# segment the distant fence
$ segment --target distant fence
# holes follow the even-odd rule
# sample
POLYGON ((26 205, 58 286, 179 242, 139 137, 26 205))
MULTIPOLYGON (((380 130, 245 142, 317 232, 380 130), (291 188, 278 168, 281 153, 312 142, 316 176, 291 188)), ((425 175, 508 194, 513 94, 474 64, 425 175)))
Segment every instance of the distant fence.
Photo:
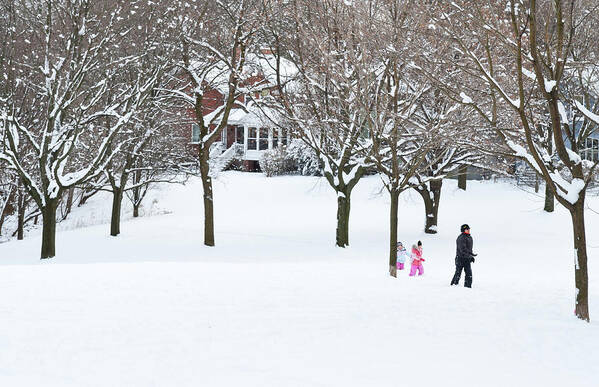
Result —
MULTIPOLYGON (((515 183, 519 186, 536 187, 542 188, 545 184, 544 179, 535 172, 530 166, 526 165, 517 166, 514 176, 515 183)), ((594 196, 599 196, 599 181, 592 181, 587 190, 587 194, 594 196)))

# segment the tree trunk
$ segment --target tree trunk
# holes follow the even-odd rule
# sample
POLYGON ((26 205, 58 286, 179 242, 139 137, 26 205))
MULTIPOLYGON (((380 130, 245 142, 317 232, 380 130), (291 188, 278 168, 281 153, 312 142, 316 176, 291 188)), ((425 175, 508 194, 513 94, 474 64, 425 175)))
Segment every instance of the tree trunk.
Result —
POLYGON ((390 217, 389 261, 389 272, 392 277, 397 277, 397 244, 398 222, 398 214, 399 194, 399 190, 393 188, 390 193, 391 200, 390 217))
POLYGON ((545 202, 544 211, 549 212, 553 212, 555 207, 555 203, 554 196, 553 192, 548 184, 546 184, 545 191, 545 202))
MULTIPOLYGON (((4 206, 0 208, 0 235, 2 235, 2 230, 5 219, 5 215, 6 203, 4 203, 4 206)), ((9 200, 9 196, 6 200, 8 201, 9 200)))
POLYGON ((41 259, 51 258, 55 256, 55 246, 56 224, 56 214, 58 203, 58 199, 46 199, 46 203, 45 207, 41 208, 43 225, 42 228, 42 238, 41 259))
POLYGON ((2 234, 2 230, 5 219, 6 216, 8 211, 9 205, 13 195, 13 190, 11 187, 11 190, 2 204, 0 208, 0 235, 2 234))
POLYGON ((588 280, 587 263, 586 236, 584 214, 584 197, 581 197, 571 211, 571 215, 573 226, 575 257, 575 275, 576 297, 575 313, 578 318, 590 322, 588 299, 588 280))
POLYGON ((4 217, 4 212, 3 212, 1 213, 0 214, 0 235, 2 235, 2 230, 4 222, 5 216, 4 217))
POLYGON ((21 189, 18 190, 17 209, 18 214, 17 223, 17 240, 24 240, 24 221, 26 208, 25 197, 25 192, 21 189))
MULTIPOLYGON (((141 192, 140 194, 141 188, 142 187, 138 186, 137 187, 133 189, 133 199, 132 204, 133 202, 133 217, 135 218, 139 217, 139 208, 141 204, 141 192)), ((133 175, 133 184, 137 184, 141 179, 141 171, 135 171, 133 175)))
MULTIPOLYGON (((545 200, 544 211, 549 212, 553 212, 555 207, 555 201, 554 194, 549 185, 550 184, 546 184, 545 191, 545 200)), ((552 135, 552 128, 550 125, 548 128, 547 145, 547 149, 551 150, 553 146, 552 135)))
POLYGON ((466 190, 467 184, 467 176, 468 166, 466 165, 462 165, 458 170, 458 188, 464 190, 466 190))
POLYGON ((430 190, 426 190, 426 194, 429 195, 428 199, 429 200, 425 199, 425 209, 426 213, 425 226, 425 233, 432 234, 436 234, 438 230, 437 231, 438 219, 438 213, 441 191, 443 182, 440 178, 439 180, 432 180, 430 183, 430 190))
POLYGON ((98 189, 88 188, 83 188, 81 193, 81 197, 79 201, 78 206, 80 206, 84 205, 87 201, 89 199, 99 192, 99 190, 98 189))
POLYGON ((338 202, 337 217, 336 240, 336 245, 339 247, 345 247, 349 245, 349 223, 350 205, 350 201, 349 194, 342 191, 338 191, 338 202))
POLYGON ((72 210, 73 199, 74 193, 74 188, 72 187, 67 190, 67 199, 65 207, 65 210, 63 215, 62 220, 65 220, 72 210))
POLYGON ((214 217, 213 198, 212 181, 210 175, 208 159, 200 156, 200 168, 203 190, 204 214, 204 244, 207 246, 215 246, 214 235, 214 217))
POLYGON ((535 185, 534 187, 535 193, 538 193, 540 188, 539 177, 539 173, 535 174, 535 185))
POLYGON ((111 225, 110 236, 117 236, 120 234, 120 230, 121 210, 122 206, 123 192, 121 188, 113 188, 112 214, 111 215, 111 225))

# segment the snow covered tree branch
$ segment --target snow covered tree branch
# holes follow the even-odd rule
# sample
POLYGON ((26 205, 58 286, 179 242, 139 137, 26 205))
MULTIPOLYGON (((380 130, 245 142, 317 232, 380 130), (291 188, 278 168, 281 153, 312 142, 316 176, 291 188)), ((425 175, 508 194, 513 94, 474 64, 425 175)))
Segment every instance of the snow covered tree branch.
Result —
POLYGON ((121 146, 112 142, 118 133, 128 124, 135 112, 143 105, 163 71, 159 67, 138 76, 131 82, 123 82, 119 75, 129 62, 148 54, 131 47, 132 54, 115 58, 116 48, 125 45, 130 28, 119 15, 131 11, 136 2, 113 1, 114 11, 106 15, 103 8, 85 0, 72 1, 67 8, 62 1, 48 1, 42 5, 19 1, 21 19, 16 17, 14 28, 25 30, 25 47, 15 61, 17 69, 10 95, 3 104, 1 117, 5 134, 0 157, 18 173, 26 189, 42 212, 43 218, 42 259, 55 256, 55 233, 56 211, 62 192, 99 175, 121 146), (26 162, 31 154, 22 152, 24 144, 35 152, 35 162, 26 162))
MULTIPOLYGON (((519 1, 483 3, 465 0, 435 6, 430 11, 434 26, 444 33, 449 48, 445 57, 445 68, 455 75, 446 88, 452 91, 448 95, 462 95, 462 104, 474 107, 502 140, 501 146, 515 157, 525 161, 542 177, 560 204, 570 211, 574 231, 576 295, 576 315, 583 320, 589 320, 586 239, 584 221, 584 204, 586 190, 593 178, 595 166, 583 161, 580 156, 581 148, 579 125, 573 125, 570 116, 575 109, 588 119, 580 104, 572 103, 565 93, 574 73, 586 62, 592 63, 597 51, 597 45, 582 44, 582 40, 594 32, 583 27, 591 21, 586 11, 587 3, 561 0, 534 0, 525 3, 519 1)), ((588 89, 592 83, 587 83, 580 86, 588 89)))

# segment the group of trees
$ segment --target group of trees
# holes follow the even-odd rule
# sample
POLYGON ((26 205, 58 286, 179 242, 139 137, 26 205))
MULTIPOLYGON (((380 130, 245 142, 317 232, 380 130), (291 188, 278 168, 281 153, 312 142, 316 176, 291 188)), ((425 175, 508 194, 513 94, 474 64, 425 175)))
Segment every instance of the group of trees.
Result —
POLYGON ((0 0, 0 33, 8 38, 0 43, 0 133, 3 137, 0 152, 0 210, 11 201, 25 207, 29 197, 43 220, 42 258, 53 256, 56 212, 60 202, 67 200, 76 186, 85 194, 101 188, 114 193, 112 235, 118 235, 121 200, 127 191, 138 206, 148 182, 174 179, 168 172, 188 160, 179 128, 197 126, 200 140, 195 155, 203 185, 204 245, 215 246, 212 177, 209 160, 212 149, 233 110, 257 105, 274 124, 289 130, 318 156, 324 176, 337 195, 336 245, 348 247, 351 192, 365 174, 378 172, 390 197, 389 236, 389 272, 394 277, 400 192, 413 188, 422 196, 425 208, 424 232, 436 233, 442 182, 448 175, 462 175, 469 164, 502 172, 516 159, 528 164, 546 182, 547 210, 551 211, 554 198, 571 212, 575 254, 576 316, 589 321, 587 259, 584 219, 585 192, 595 177, 597 162, 579 157, 599 125, 598 6, 594 0, 431 1, 401 0, 237 0, 160 2, 112 0, 100 3, 87 0, 46 0, 38 3, 21 0, 0 0))
POLYGON ((497 2, 459 1, 431 7, 433 24, 446 41, 446 46, 439 50, 439 63, 446 63, 451 74, 445 88, 456 97, 461 97, 463 104, 474 109, 482 126, 497 136, 503 153, 525 161, 540 175, 557 201, 571 213, 574 240, 574 261, 576 292, 576 316, 589 321, 588 298, 587 250, 584 214, 586 190, 595 179, 597 161, 581 159, 580 152, 586 148, 586 140, 599 126, 597 85, 599 65, 598 31, 593 27, 597 22, 599 5, 594 1, 532 0, 524 1, 497 2))
POLYGON ((365 171, 373 168, 380 174, 391 197, 389 261, 391 275, 395 275, 395 244, 397 237, 397 197, 402 190, 414 188, 422 195, 426 210, 425 232, 435 232, 442 178, 471 164, 498 170, 504 169, 502 162, 524 161, 545 181, 547 194, 546 211, 552 211, 554 198, 571 213, 574 240, 576 299, 576 316, 589 321, 587 259, 584 213, 586 190, 596 178, 597 160, 582 159, 580 155, 588 146, 587 140, 599 128, 599 35, 595 27, 599 14, 599 6, 595 1, 547 0, 420 2, 406 0, 370 1, 321 1, 293 0, 269 3, 276 20, 267 24, 266 42, 279 59, 275 62, 291 61, 298 72, 293 79, 278 77, 278 92, 270 102, 282 112, 282 124, 289 126, 321 157, 325 176, 338 197, 337 246, 347 246, 351 191, 365 171))
POLYGON ((279 111, 279 125, 293 128, 296 136, 302 139, 321 159, 324 176, 337 195, 337 220, 336 245, 342 247, 349 246, 349 227, 351 192, 363 175, 374 171, 380 175, 390 196, 389 270, 392 276, 396 276, 396 246, 400 192, 415 188, 422 196, 426 207, 425 232, 436 233, 437 218, 442 180, 451 173, 456 174, 459 167, 473 163, 482 157, 462 143, 455 141, 468 117, 464 110, 432 84, 417 64, 427 37, 421 33, 429 18, 417 1, 355 2, 329 1, 318 2, 297 0, 284 2, 270 2, 269 15, 277 15, 266 23, 263 43, 276 58, 271 63, 276 74, 277 90, 262 103, 279 111), (295 69, 291 77, 289 69, 295 69))
MULTIPOLYGON (((138 204, 148 183, 165 177, 163 172, 178 165, 182 152, 175 147, 177 136, 173 129, 176 113, 168 108, 168 98, 159 91, 168 74, 170 50, 163 32, 165 16, 159 7, 148 7, 147 2, 114 0, 100 3, 86 0, 33 2, 14 0, 2 0, 0 4, 4 40, 0 57, 0 68, 3 79, 0 94, 0 132, 2 136, 0 160, 3 179, 12 180, 12 188, 6 192, 23 192, 32 201, 42 220, 42 237, 41 258, 52 258, 55 254, 55 236, 57 211, 61 205, 71 207, 75 188, 80 189, 84 197, 100 189, 107 189, 114 194, 112 234, 118 236, 121 202, 124 194, 129 191, 138 204)), ((23 217, 19 214, 21 229, 23 217)))

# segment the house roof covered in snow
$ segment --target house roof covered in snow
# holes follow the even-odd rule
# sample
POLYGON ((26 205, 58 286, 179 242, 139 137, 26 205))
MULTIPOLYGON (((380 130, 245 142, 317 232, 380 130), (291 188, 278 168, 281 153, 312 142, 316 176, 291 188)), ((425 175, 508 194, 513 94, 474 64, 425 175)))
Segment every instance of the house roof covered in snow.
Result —
MULTIPOLYGON (((228 125, 250 126, 263 127, 271 127, 280 121, 280 116, 275 110, 266 106, 260 106, 255 103, 251 102, 245 106, 237 106, 232 109, 229 115, 228 121, 228 125)), ((221 112, 217 110, 209 114, 204 117, 205 122, 210 122, 214 119, 216 114, 220 114, 221 112)))

